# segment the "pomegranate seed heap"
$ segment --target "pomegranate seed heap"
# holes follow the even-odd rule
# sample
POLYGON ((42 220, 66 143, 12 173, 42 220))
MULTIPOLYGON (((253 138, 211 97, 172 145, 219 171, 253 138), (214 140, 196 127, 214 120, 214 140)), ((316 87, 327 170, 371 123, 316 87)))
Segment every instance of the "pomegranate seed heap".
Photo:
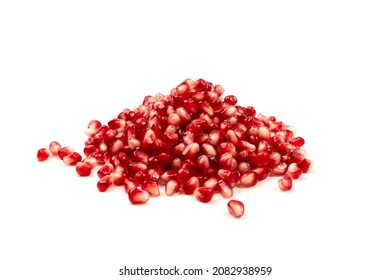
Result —
MULTIPOLYGON (((101 166, 97 172, 99 179, 97 186, 99 191, 104 192, 113 186, 123 186, 132 204, 145 204, 151 197, 160 196, 160 186, 164 186, 167 197, 179 193, 193 195, 201 202, 206 203, 212 200, 215 193, 220 193, 225 198, 231 198, 235 187, 249 188, 270 176, 284 176, 277 182, 281 191, 289 191, 292 186, 292 179, 297 179, 310 169, 311 161, 305 158, 305 152, 301 149, 305 142, 303 138, 295 136, 295 129, 272 117, 257 114, 252 106, 245 107, 237 105, 237 98, 232 95, 221 97, 225 90, 219 85, 215 85, 202 79, 195 81, 187 79, 171 91, 169 95, 158 94, 145 97, 142 105, 134 110, 126 109, 104 126, 97 120, 91 120, 85 132, 88 138, 85 142, 84 158, 71 147, 63 147, 55 140, 46 148, 39 149, 37 155, 38 161, 45 161, 50 155, 61 158, 66 165, 76 167, 76 172, 81 176, 89 176, 93 167, 101 166)), ((235 217, 241 217, 244 212, 244 205, 239 200, 229 200, 228 210, 235 217)))

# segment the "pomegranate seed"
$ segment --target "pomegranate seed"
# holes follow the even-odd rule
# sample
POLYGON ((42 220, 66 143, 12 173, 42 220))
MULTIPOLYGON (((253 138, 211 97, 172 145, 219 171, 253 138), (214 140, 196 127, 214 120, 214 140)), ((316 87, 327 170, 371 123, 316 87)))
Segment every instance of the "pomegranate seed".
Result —
POLYGON ((219 182, 219 178, 217 177, 212 177, 210 178, 204 182, 203 187, 205 187, 210 188, 215 190, 217 187, 219 182))
POLYGON ((137 188, 137 187, 133 180, 126 178, 124 181, 125 192, 126 191, 128 193, 133 190, 137 188))
POLYGON ((292 178, 289 176, 284 176, 284 177, 278 180, 278 184, 279 188, 283 191, 287 191, 291 190, 292 186, 292 178))
POLYGON ((67 166, 71 166, 75 165, 82 160, 82 158, 80 154, 76 152, 74 152, 68 155, 63 158, 63 161, 67 166))
POLYGON ((235 200, 230 200, 227 205, 228 206, 228 210, 231 215, 237 218, 241 218, 244 214, 245 210, 244 205, 241 201, 235 200))
POLYGON ((111 175, 113 179, 113 184, 117 186, 123 186, 125 181, 126 177, 125 173, 122 171, 114 171, 116 172, 112 172, 111 175))
POLYGON ((287 175, 289 176, 293 179, 298 179, 301 175, 302 174, 302 170, 298 167, 297 163, 291 163, 288 167, 287 171, 287 175))
POLYGON ((214 145, 212 146, 216 146, 221 142, 222 136, 221 131, 217 130, 212 130, 211 132, 210 130, 209 137, 209 144, 214 145))
POLYGON ((145 163, 139 162, 132 162, 134 163, 129 163, 128 169, 129 167, 129 172, 136 173, 134 172, 142 171, 146 171, 148 167, 147 166, 145 163))
POLYGON ((104 164, 98 171, 97 174, 99 178, 103 178, 103 177, 112 173, 113 171, 114 173, 114 168, 112 164, 108 163, 104 164))
POLYGON ((44 161, 48 159, 50 155, 50 150, 47 148, 43 148, 39 149, 37 153, 37 157, 38 161, 44 161))
POLYGON ((108 122, 108 127, 113 130, 116 130, 121 128, 125 126, 126 125, 126 121, 122 119, 114 119, 108 122))
POLYGON ((205 155, 200 155, 197 160, 197 166, 200 171, 207 172, 207 171, 210 167, 210 163, 209 158, 205 155))
POLYGON ((97 184, 97 187, 100 192, 104 192, 113 185, 113 179, 110 175, 106 175, 100 179, 97 184))
POLYGON ((51 153, 53 156, 57 156, 60 149, 61 149, 61 145, 57 142, 56 141, 52 141, 49 145, 49 149, 51 153))
POLYGON ((280 163, 272 169, 273 176, 274 175, 282 175, 286 173, 287 171, 288 166, 287 165, 285 162, 282 162, 280 163))
POLYGON ((233 191, 229 184, 224 181, 225 180, 220 180, 218 183, 221 190, 221 194, 223 198, 229 198, 233 196, 233 191))
POLYGON ((189 144, 188 144, 182 153, 183 156, 188 159, 192 159, 196 157, 198 153, 200 148, 198 143, 194 142, 189 144))
POLYGON ((251 170, 251 165, 247 162, 240 162, 238 165, 237 169, 240 173, 244 174, 243 173, 249 172, 247 171, 251 170))
POLYGON ((91 169, 90 165, 85 162, 77 162, 76 167, 76 171, 79 175, 83 177, 88 176, 91 174, 91 169))
POLYGON ((128 194, 129 199, 132 204, 145 204, 149 199, 149 194, 147 191, 138 189, 132 189, 128 194))
POLYGON ((224 102, 231 105, 236 105, 237 103, 237 98, 233 95, 227 95, 226 97, 225 95, 224 102))
POLYGON ((213 157, 217 155, 217 152, 214 146, 208 143, 203 143, 202 146, 202 150, 205 154, 206 155, 209 157, 213 157))
POLYGON ((221 155, 219 160, 219 164, 222 169, 235 170, 237 167, 237 162, 236 160, 231 153, 225 153, 221 155))
POLYGON ((263 180, 268 177, 268 170, 264 167, 258 167, 251 170, 254 172, 258 175, 258 181, 263 180))
POLYGON ((304 159, 303 161, 298 164, 298 167, 303 171, 301 172, 306 173, 310 170, 312 163, 312 161, 308 159, 304 159))
POLYGON ((63 159, 64 157, 69 155, 74 152, 74 148, 72 147, 63 147, 58 150, 58 155, 60 159, 63 159))
POLYGON ((248 172, 242 175, 239 181, 239 185, 242 187, 250 187, 255 186, 258 180, 258 178, 257 173, 256 173, 253 171, 248 171, 248 172))
POLYGON ((177 171, 175 170, 168 170, 164 172, 160 177, 161 182, 164 183, 168 182, 169 180, 176 179, 177 177, 177 171))
POLYGON ((85 134, 89 137, 93 136, 97 133, 98 133, 102 125, 98 120, 93 120, 89 122, 88 127, 85 132, 85 134))
POLYGON ((179 188, 179 183, 175 180, 172 179, 167 182, 165 188, 165 192, 167 196, 171 196, 178 192, 179 188))
POLYGON ((224 142, 219 144, 217 150, 219 154, 230 153, 233 155, 237 154, 236 153, 236 150, 234 144, 229 142, 224 142))
POLYGON ((85 163, 92 169, 98 165, 98 162, 96 158, 94 157, 88 157, 84 159, 81 161, 85 163))
POLYGON ((140 186, 144 184, 147 179, 147 177, 144 171, 139 171, 135 173, 133 178, 134 182, 137 186, 140 186))
POLYGON ((212 188, 204 187, 199 187, 195 189, 194 194, 195 198, 199 201, 205 203, 207 203, 211 201, 213 197, 214 193, 214 191, 212 188))
POLYGON ((185 194, 190 195, 194 193, 195 189, 199 187, 200 185, 199 179, 196 177, 192 177, 182 186, 182 190, 185 194))
POLYGON ((160 190, 156 181, 148 180, 146 180, 142 186, 142 189, 147 191, 150 195, 155 197, 160 195, 160 190))
POLYGON ((304 139, 301 137, 295 137, 297 138, 293 138, 289 141, 290 143, 291 144, 297 147, 300 147, 304 145, 305 143, 304 139))

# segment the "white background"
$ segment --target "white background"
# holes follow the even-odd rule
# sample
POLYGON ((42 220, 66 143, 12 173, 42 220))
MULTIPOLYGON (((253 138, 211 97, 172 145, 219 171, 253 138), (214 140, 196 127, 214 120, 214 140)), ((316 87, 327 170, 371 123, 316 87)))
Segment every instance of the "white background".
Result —
MULTIPOLYGON (((1 116, 0 279, 149 279, 119 276, 118 271, 122 266, 201 268, 212 270, 212 266, 272 266, 273 273, 265 279, 389 279, 389 194, 389 112, 385 96, 389 94, 390 60, 390 8, 384 1, 141 1, 3 1, 0 5, 0 112, 1 116), (234 197, 246 203, 246 214, 240 221, 227 214, 226 201, 220 198, 205 206, 190 196, 158 197, 139 207, 132 206, 121 189, 99 194, 96 188, 96 177, 79 178, 73 169, 54 159, 39 164, 36 159, 36 151, 54 140, 82 151, 85 127, 92 118, 107 122, 125 108, 133 108, 142 102, 144 95, 167 92, 186 78, 201 78, 223 85, 227 94, 236 94, 241 105, 252 105, 265 115, 274 115, 285 123, 295 126, 299 135, 305 137, 308 156, 314 163, 313 170, 294 183, 294 190, 288 193, 277 191, 277 178, 271 178, 250 189, 237 190, 234 197)), ((223 279, 209 275, 201 277, 167 277, 163 279, 223 279)), ((236 276, 230 279, 262 279, 236 276)))

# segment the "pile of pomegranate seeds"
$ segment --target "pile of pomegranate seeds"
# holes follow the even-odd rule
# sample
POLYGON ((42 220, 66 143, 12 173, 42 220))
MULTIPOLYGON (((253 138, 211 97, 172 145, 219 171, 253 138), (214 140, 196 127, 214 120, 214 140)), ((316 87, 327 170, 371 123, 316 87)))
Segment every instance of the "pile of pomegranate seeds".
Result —
MULTIPOLYGON (((99 165, 97 188, 101 193, 114 186, 123 186, 132 204, 145 204, 151 197, 160 196, 160 186, 164 186, 166 195, 171 196, 177 193, 192 195, 201 202, 206 203, 211 201, 216 193, 220 193, 224 198, 232 198, 234 187, 252 187, 269 176, 283 176, 278 182, 279 187, 283 192, 292 189, 292 179, 297 179, 310 169, 311 161, 305 158, 305 152, 301 148, 305 142, 303 138, 295 136, 295 129, 272 117, 257 114, 252 106, 245 107, 237 105, 237 97, 230 95, 223 97, 224 89, 219 85, 215 85, 202 79, 195 81, 187 79, 171 91, 169 95, 160 94, 145 97, 142 105, 134 110, 125 109, 115 118, 109 121, 107 125, 103 125, 97 120, 91 120, 85 132, 88 138, 85 142, 84 158, 71 147, 63 147, 57 142, 50 143, 49 148, 39 149, 37 155, 39 161, 47 160, 50 155, 57 156, 64 161, 65 165, 74 165, 79 176, 89 176, 94 168, 99 165)), ((244 204, 237 200, 230 200, 227 205, 230 213, 239 219, 244 213, 244 204)))

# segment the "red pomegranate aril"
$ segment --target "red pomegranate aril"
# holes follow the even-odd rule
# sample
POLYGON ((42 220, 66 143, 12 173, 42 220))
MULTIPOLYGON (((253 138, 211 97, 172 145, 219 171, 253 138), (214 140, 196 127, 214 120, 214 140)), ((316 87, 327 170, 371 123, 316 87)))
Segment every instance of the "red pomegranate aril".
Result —
POLYGON ((100 178, 100 179, 97 184, 97 187, 100 192, 104 192, 113 185, 113 179, 111 175, 105 175, 104 177, 100 178))
POLYGON ((175 194, 179 191, 179 184, 176 180, 172 179, 168 181, 165 186, 165 192, 167 196, 171 196, 175 194))
POLYGON ((50 151, 49 148, 43 148, 39 149, 37 153, 37 157, 38 161, 44 161, 48 159, 50 155, 50 151))
POLYGON ((148 202, 150 196, 148 192, 144 190, 140 189, 132 189, 128 194, 129 199, 132 204, 144 204, 148 202))
POLYGON ((137 186, 132 179, 126 178, 124 181, 124 186, 125 190, 127 193, 137 188, 137 186))
POLYGON ((160 190, 158 185, 156 181, 148 180, 146 180, 142 186, 142 189, 147 191, 152 197, 156 197, 160 195, 160 190))
POLYGON ((203 172, 207 172, 210 167, 210 162, 209 158, 205 155, 200 155, 197 160, 196 165, 199 170, 203 172))
POLYGON ((148 167, 147 166, 145 163, 139 162, 133 162, 129 163, 129 172, 134 173, 140 171, 146 171, 148 167))
POLYGON ((83 177, 88 176, 91 174, 91 169, 90 165, 85 162, 78 162, 76 165, 76 171, 78 174, 78 175, 83 177))
POLYGON ((312 161, 308 159, 304 159, 303 161, 298 164, 298 167, 303 171, 301 172, 306 173, 310 170, 312 163, 312 161))
POLYGON ((191 195, 194 193, 195 189, 199 187, 200 185, 200 183, 199 178, 195 177, 191 177, 186 183, 182 185, 181 190, 182 190, 184 194, 191 195))
POLYGON ((236 169, 238 164, 237 163, 236 159, 234 157, 231 153, 225 153, 221 155, 219 159, 219 167, 223 169, 234 170, 236 169))
POLYGON ((125 126, 126 122, 125 120, 121 119, 112 119, 112 120, 108 122, 108 127, 111 129, 116 130, 125 126))
POLYGON ((92 169, 98 165, 98 160, 94 157, 88 157, 84 159, 81 161, 85 163, 92 169))
POLYGON ((194 142, 187 145, 182 153, 183 157, 187 159, 194 159, 197 155, 199 151, 200 148, 198 143, 194 142))
POLYGON ((273 167, 271 171, 272 171, 272 175, 284 175, 287 171, 288 166, 287 165, 285 162, 282 162, 280 163, 274 167, 273 167))
POLYGON ((93 145, 86 145, 83 150, 85 155, 86 156, 88 157, 89 156, 95 152, 99 150, 93 145))
POLYGON ((272 152, 270 155, 270 160, 268 165, 272 167, 274 167, 278 165, 281 161, 281 157, 280 153, 276 152, 272 152))
POLYGON ((103 165, 97 172, 97 174, 99 178, 103 178, 103 177, 112 173, 113 171, 114 173, 114 168, 112 164, 111 163, 107 163, 103 165))
POLYGON ((251 170, 251 165, 247 162, 240 162, 238 165, 237 170, 242 174, 243 174, 251 170))
POLYGON ((247 141, 243 140, 241 140, 240 142, 239 140, 238 146, 240 150, 247 150, 253 152, 257 150, 256 146, 252 144, 247 141))
POLYGON ((160 177, 160 181, 163 183, 165 183, 169 181, 169 180, 176 179, 177 175, 177 171, 175 170, 168 170, 164 172, 163 172, 160 177))
POLYGON ((208 143, 203 143, 201 147, 202 147, 202 151, 209 157, 215 157, 217 154, 217 152, 214 146, 208 143))
POLYGON ((212 199, 214 194, 214 190, 212 188, 204 187, 199 187, 194 190, 194 195, 197 200, 201 202, 206 203, 210 202, 212 199))
POLYGON ((125 181, 126 177, 125 173, 120 171, 114 171, 116 172, 112 172, 111 175, 113 179, 113 184, 117 186, 123 186, 125 181))
POLYGON ((93 136, 99 131, 102 126, 102 124, 97 120, 91 120, 88 125, 88 127, 85 132, 85 134, 89 137, 93 136))
POLYGON ((147 177, 144 171, 139 171, 135 173, 133 179, 134 183, 138 186, 140 186, 144 184, 147 179, 147 177))
POLYGON ((269 173, 267 168, 263 167, 258 167, 251 170, 254 172, 258 175, 258 181, 259 181, 263 180, 267 178, 269 173))
POLYGON ((236 105, 237 103, 237 98, 233 95, 227 95, 226 97, 225 95, 224 102, 231 105, 236 105))
POLYGON ((287 171, 287 175, 291 177, 293 179, 297 179, 301 176, 303 172, 302 171, 298 166, 297 163, 291 163, 288 167, 287 171))
POLYGON ((63 158, 63 162, 68 166, 73 166, 75 165, 82 160, 82 158, 80 154, 76 152, 74 152, 69 155, 68 155, 63 158))
POLYGON ((221 194, 223 198, 231 198, 233 195, 233 190, 228 183, 223 180, 219 180, 218 184, 221 191, 221 194))
POLYGON ((63 159, 64 157, 69 155, 74 152, 74 148, 73 147, 69 147, 67 146, 68 147, 63 147, 58 150, 58 155, 60 159, 63 159))
POLYGON ((244 205, 241 201, 235 200, 230 200, 227 205, 228 206, 228 210, 230 214, 236 218, 241 218, 244 214, 245 210, 244 205))
POLYGON ((116 154, 121 150, 123 146, 123 142, 121 140, 117 140, 113 142, 110 146, 108 150, 110 154, 116 154))
POLYGON ((215 190, 217 187, 220 179, 217 177, 210 177, 210 178, 206 180, 203 184, 203 188, 204 187, 210 188, 215 190))
POLYGON ((236 149, 233 143, 227 142, 223 142, 219 144, 217 150, 219 154, 230 153, 233 155, 237 154, 236 153, 236 149))
POLYGON ((209 140, 208 143, 214 146, 220 145, 218 144, 221 143, 222 135, 220 130, 212 130, 211 132, 210 130, 209 136, 209 140))
POLYGON ((145 134, 143 139, 141 143, 141 146, 144 151, 149 151, 153 149, 155 143, 157 138, 153 130, 149 129, 148 129, 145 134))
POLYGON ((176 109, 176 112, 180 117, 182 121, 182 123, 186 123, 192 120, 192 119, 189 113, 185 108, 181 107, 180 107, 176 109))
POLYGON ((257 173, 256 173, 253 171, 248 171, 248 172, 242 175, 239 181, 239 186, 244 187, 251 187, 255 186, 258 181, 258 178, 257 173))
POLYGON ((297 147, 300 147, 304 145, 305 143, 304 139, 301 137, 296 137, 291 139, 290 138, 289 143, 297 147))
POLYGON ((158 170, 152 168, 147 170, 147 179, 150 180, 158 182, 160 177, 160 174, 158 170))
POLYGON ((214 111, 210 104, 207 102, 200 102, 199 105, 199 109, 204 112, 210 116, 213 116, 214 115, 214 111))
POLYGON ((192 175, 190 171, 191 170, 180 168, 182 169, 178 170, 176 179, 177 179, 180 184, 185 184, 189 180, 192 175))
POLYGON ((292 186, 292 178, 289 176, 284 176, 284 177, 278 180, 278 184, 279 188, 283 191, 287 191, 291 190, 292 186))
POLYGON ((52 141, 49 145, 49 149, 51 153, 53 156, 57 156, 60 149, 61 149, 61 145, 56 141, 52 141))

